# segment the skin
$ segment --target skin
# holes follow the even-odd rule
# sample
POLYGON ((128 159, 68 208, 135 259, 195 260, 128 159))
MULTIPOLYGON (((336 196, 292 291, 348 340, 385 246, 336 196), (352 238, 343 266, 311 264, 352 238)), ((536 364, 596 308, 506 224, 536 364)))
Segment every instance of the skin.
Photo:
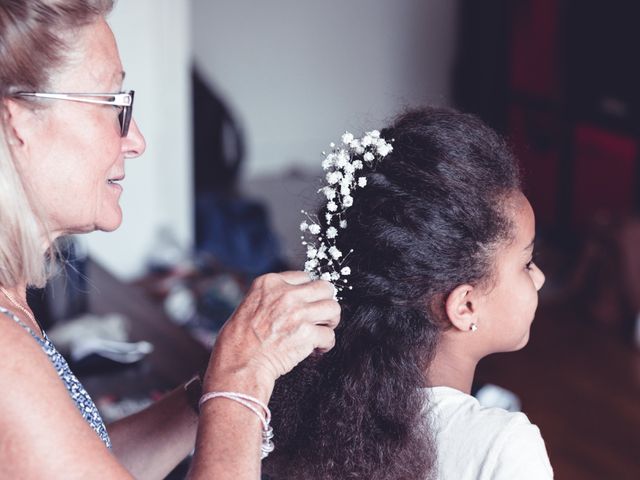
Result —
MULTIPOLYGON (((6 357, 0 368, 0 440, 0 478, 137 478, 163 478, 197 445, 190 478, 253 479, 260 478, 260 424, 252 411, 223 398, 208 401, 197 418, 181 386, 145 411, 108 426, 114 449, 110 452, 79 414, 47 357, 24 329, 10 321, 0 322, 0 349, 6 357)), ((116 229, 123 219, 119 203, 121 186, 109 184, 108 179, 124 179, 125 160, 144 153, 145 141, 133 120, 127 138, 120 137, 116 108, 53 100, 36 109, 28 102, 4 99, 12 155, 37 204, 41 206, 51 231, 42 237, 45 249, 53 238, 64 234, 116 229)), ((304 272, 287 272, 259 277, 219 335, 204 381, 204 391, 227 390, 242 392, 268 402, 275 380, 315 350, 325 351, 333 347, 335 340, 333 330, 339 322, 340 310, 329 282, 311 281, 304 272)), ((52 78, 50 92, 113 92, 122 90, 123 71, 113 34, 103 19, 75 32, 70 61, 52 78)), ((25 282, 5 288, 26 307, 26 291, 25 282)), ((25 324, 34 324, 1 295, 0 305, 16 313, 25 324)))
POLYGON ((476 367, 480 359, 492 353, 515 351, 524 347, 528 342, 530 330, 538 303, 538 292, 545 282, 545 275, 532 261, 535 232, 535 220, 534 213, 526 197, 521 192, 514 192, 507 202, 513 224, 513 239, 498 246, 495 255, 495 278, 484 287, 476 287, 467 284, 456 287, 446 299, 446 311, 451 327, 443 333, 434 359, 428 372, 430 386, 448 386, 469 394, 476 367), (476 331, 471 330, 472 323, 478 327, 476 331))
MULTIPOLYGON (((125 160, 141 155, 145 149, 145 141, 135 121, 131 122, 127 137, 121 138, 117 119, 118 109, 111 106, 100 106, 68 101, 44 100, 46 108, 31 109, 10 101, 10 111, 20 147, 14 149, 22 171, 28 173, 29 184, 38 197, 54 236, 98 230, 112 231, 122 223, 122 213, 118 202, 122 190, 121 186, 107 183, 109 179, 125 179, 125 160), (79 205, 78 198, 85 200, 79 205)), ((95 26, 95 36, 84 35, 84 41, 79 43, 80 49, 72 55, 69 67, 52 79, 51 92, 118 92, 122 90, 123 70, 113 34, 104 21, 95 26)))

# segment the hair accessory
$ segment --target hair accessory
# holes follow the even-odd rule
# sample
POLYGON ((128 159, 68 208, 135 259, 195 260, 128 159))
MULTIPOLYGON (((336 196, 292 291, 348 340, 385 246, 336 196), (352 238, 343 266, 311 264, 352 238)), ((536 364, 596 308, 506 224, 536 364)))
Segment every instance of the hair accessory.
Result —
POLYGON ((341 229, 347 228, 347 222, 343 217, 344 212, 353 205, 352 191, 366 186, 368 180, 361 173, 365 166, 373 166, 376 162, 385 157, 393 150, 392 145, 382 138, 379 131, 375 130, 366 133, 358 140, 349 132, 343 133, 341 145, 330 144, 331 151, 328 155, 323 151, 324 159, 321 166, 326 173, 327 186, 319 189, 317 193, 322 193, 327 199, 325 220, 326 230, 323 231, 322 222, 302 209, 302 213, 308 218, 300 224, 302 244, 307 248, 304 270, 309 273, 311 278, 330 281, 336 289, 336 299, 348 281, 345 277, 351 274, 351 269, 343 264, 352 250, 345 255, 336 247, 336 239, 341 229))
POLYGON ((476 323, 471 323, 469 327, 469 330, 473 332, 477 331, 478 329, 478 327, 476 323))
POLYGON ((265 458, 273 451, 275 447, 272 441, 273 436, 273 430, 270 425, 271 417, 271 413, 268 407, 261 401, 249 395, 235 392, 214 392, 205 393, 201 398, 198 405, 200 410, 203 404, 209 400, 216 398, 226 398, 241 404, 256 414, 259 418, 262 424, 263 429, 262 434, 261 455, 261 459, 265 458), (262 411, 255 407, 256 404, 262 411))

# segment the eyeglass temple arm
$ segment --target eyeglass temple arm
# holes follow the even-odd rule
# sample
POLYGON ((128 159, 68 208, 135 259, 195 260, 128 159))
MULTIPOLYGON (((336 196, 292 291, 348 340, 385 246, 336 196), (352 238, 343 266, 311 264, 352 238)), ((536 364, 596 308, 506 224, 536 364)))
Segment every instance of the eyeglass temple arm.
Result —
POLYGON ((123 94, 109 95, 111 94, 75 94, 53 93, 19 93, 18 96, 25 96, 49 99, 60 99, 87 103, 107 105, 126 106, 131 106, 131 95, 127 93, 123 94), (108 97, 113 100, 100 100, 97 96, 108 97))

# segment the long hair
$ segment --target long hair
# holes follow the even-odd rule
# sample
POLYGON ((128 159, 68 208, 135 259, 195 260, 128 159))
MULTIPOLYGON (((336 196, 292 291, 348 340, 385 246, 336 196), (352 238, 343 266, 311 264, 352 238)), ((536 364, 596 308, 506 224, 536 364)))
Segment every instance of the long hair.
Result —
POLYGON ((4 101, 18 91, 46 91, 52 74, 64 64, 71 49, 69 33, 107 15, 113 7, 113 0, 1 0, 0 5, 0 269, 0 285, 12 286, 25 282, 30 285, 43 286, 49 273, 47 258, 52 259, 53 255, 43 255, 44 242, 48 234, 46 220, 41 213, 42 207, 36 203, 26 180, 29 172, 23 172, 12 156, 10 143, 13 135, 7 123, 7 114, 4 101))
MULTIPOLYGON (((367 174, 367 186, 354 192, 354 205, 346 211, 347 227, 336 240, 341 251, 354 250, 347 261, 352 270, 349 285, 342 293, 342 320, 336 331, 336 346, 325 355, 310 357, 277 382, 271 402, 276 449, 265 462, 265 471, 277 479, 415 479, 433 476, 436 455, 435 438, 430 423, 423 387, 429 383, 425 374, 432 359, 440 336, 447 324, 444 309, 445 297, 459 284, 481 285, 493 277, 495 248, 514 234, 504 199, 520 188, 518 167, 505 143, 476 117, 445 109, 430 108, 411 111, 399 117, 392 127, 382 131, 383 138, 393 141, 393 151, 367 174)), ((325 212, 322 208, 318 216, 323 220, 325 212)))

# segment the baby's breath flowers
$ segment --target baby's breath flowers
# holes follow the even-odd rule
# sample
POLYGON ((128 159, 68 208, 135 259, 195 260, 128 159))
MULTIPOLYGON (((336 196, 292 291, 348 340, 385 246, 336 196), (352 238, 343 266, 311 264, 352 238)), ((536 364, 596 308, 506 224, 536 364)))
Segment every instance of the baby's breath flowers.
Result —
POLYGON ((349 281, 345 278, 351 274, 351 268, 344 265, 352 250, 345 254, 336 247, 336 240, 340 231, 347 228, 347 222, 343 217, 346 210, 353 205, 354 199, 351 192, 367 185, 367 180, 362 171, 366 166, 371 167, 379 160, 387 156, 393 149, 392 145, 382 138, 379 131, 375 130, 366 133, 359 139, 349 132, 343 133, 340 145, 330 144, 331 150, 330 154, 322 153, 325 157, 322 164, 327 185, 317 191, 327 199, 325 217, 327 230, 323 231, 320 220, 302 209, 303 214, 307 217, 300 225, 302 243, 306 248, 306 258, 304 270, 309 273, 312 279, 320 279, 332 282, 338 295, 349 281))

